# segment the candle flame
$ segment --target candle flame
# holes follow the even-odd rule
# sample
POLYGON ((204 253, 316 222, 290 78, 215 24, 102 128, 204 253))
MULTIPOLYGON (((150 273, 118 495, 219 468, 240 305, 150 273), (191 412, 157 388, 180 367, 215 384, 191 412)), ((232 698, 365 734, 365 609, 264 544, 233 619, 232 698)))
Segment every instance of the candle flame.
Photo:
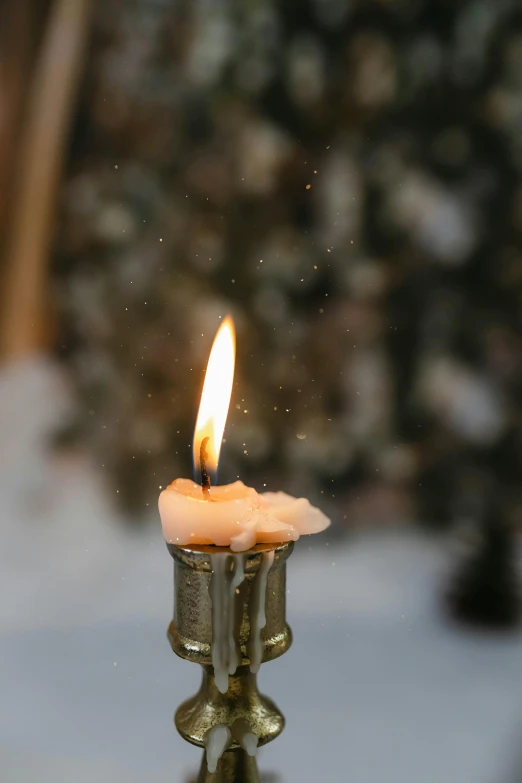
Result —
POLYGON ((199 410, 195 428, 193 448, 194 469, 195 475, 199 477, 201 470, 201 444, 204 439, 209 438, 205 445, 206 455, 206 471, 211 474, 215 474, 217 470, 223 435, 231 397, 233 383, 235 359, 235 330, 232 318, 227 316, 217 331, 210 354, 207 366, 199 410))

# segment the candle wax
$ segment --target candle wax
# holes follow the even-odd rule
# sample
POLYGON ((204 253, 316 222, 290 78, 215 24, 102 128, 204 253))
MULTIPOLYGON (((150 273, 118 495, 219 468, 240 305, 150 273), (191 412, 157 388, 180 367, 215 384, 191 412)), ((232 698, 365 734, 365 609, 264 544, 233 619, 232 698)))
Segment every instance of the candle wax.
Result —
POLYGON ((219 724, 210 729, 205 739, 205 745, 207 756, 207 763, 208 771, 212 774, 216 772, 218 762, 226 749, 231 742, 232 738, 230 730, 227 726, 219 724))
POLYGON ((257 543, 276 543, 297 540, 300 535, 320 532, 329 526, 330 521, 326 515, 304 498, 297 499, 282 492, 257 493, 255 489, 245 486, 240 480, 228 485, 211 487, 209 495, 204 496, 200 485, 188 479, 177 479, 160 493, 159 508, 164 537, 167 542, 181 546, 189 544, 227 546, 237 552, 249 550, 257 543))

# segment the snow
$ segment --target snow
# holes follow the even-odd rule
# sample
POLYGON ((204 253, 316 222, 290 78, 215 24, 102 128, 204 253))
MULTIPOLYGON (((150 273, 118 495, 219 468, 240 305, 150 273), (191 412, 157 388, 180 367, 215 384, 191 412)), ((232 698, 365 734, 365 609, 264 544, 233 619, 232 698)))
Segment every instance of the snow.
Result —
MULTIPOLYGON (((199 752, 178 737, 171 720, 176 706, 199 687, 199 668, 176 658, 167 644, 166 631, 172 608, 172 563, 161 537, 159 519, 139 530, 128 531, 121 523, 95 467, 83 456, 50 458, 46 447, 53 428, 70 410, 72 395, 59 371, 48 361, 40 359, 3 370, 0 378, 0 506, 2 533, 0 560, 0 772, 5 783, 60 782, 135 783, 174 780, 184 783, 199 764, 199 752)), ((491 637, 468 633, 446 622, 436 601, 449 559, 448 542, 412 530, 355 535, 340 544, 331 537, 301 539, 289 563, 288 617, 294 632, 294 646, 282 659, 261 668, 260 688, 277 701, 288 719, 284 734, 260 753, 261 769, 279 773, 283 782, 325 780, 342 783, 503 783, 517 762, 517 746, 522 735, 522 636, 491 637)))

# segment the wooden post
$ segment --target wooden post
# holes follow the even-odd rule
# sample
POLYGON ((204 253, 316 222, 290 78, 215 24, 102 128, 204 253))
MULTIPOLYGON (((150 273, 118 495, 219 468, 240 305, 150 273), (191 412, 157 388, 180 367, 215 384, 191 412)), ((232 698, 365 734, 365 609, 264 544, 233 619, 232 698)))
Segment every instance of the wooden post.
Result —
POLYGON ((81 69, 82 58, 85 47, 90 0, 53 0, 34 73, 20 146, 9 229, 6 236, 3 301, 0 318, 0 352, 5 359, 22 358, 39 350, 42 346, 50 246, 52 237, 54 211, 66 141, 81 69))

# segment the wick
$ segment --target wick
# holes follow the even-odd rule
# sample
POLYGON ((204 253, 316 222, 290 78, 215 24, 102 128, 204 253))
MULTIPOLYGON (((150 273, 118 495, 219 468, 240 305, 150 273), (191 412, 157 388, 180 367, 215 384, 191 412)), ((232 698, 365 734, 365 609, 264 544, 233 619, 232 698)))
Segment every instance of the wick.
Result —
POLYGON ((206 447, 210 439, 208 436, 202 440, 200 448, 200 459, 201 481, 203 495, 208 501, 210 494, 211 479, 207 471, 207 465, 208 453, 206 447))

